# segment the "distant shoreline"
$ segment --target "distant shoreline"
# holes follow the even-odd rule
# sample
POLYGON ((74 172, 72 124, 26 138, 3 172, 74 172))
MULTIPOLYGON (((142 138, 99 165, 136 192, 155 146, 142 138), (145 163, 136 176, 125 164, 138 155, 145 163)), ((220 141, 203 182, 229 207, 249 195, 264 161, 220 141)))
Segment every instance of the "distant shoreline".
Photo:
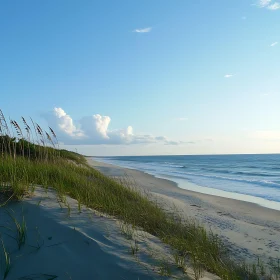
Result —
POLYGON ((279 153, 245 153, 221 154, 173 154, 157 155, 152 154, 148 155, 121 155, 103 156, 85 156, 84 154, 84 157, 89 158, 101 158, 120 157, 155 157, 174 156, 220 156, 239 155, 280 155, 280 151, 279 153))

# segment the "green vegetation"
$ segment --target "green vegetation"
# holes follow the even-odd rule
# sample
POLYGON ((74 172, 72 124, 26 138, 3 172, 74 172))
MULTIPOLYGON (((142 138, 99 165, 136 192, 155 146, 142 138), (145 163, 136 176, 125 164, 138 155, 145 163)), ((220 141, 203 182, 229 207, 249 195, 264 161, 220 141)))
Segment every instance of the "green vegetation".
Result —
POLYGON ((7 275, 8 275, 11 268, 10 257, 7 251, 6 250, 3 240, 1 238, 1 243, 3 251, 4 259, 4 272, 3 279, 6 279, 7 275))
POLYGON ((15 238, 11 236, 13 238, 17 241, 18 247, 19 250, 25 243, 26 239, 26 232, 27 230, 25 220, 23 216, 21 224, 9 211, 7 211, 9 215, 14 223, 16 227, 16 236, 15 238))
MULTIPOLYGON (((4 195, 6 200, 15 199, 22 199, 26 193, 30 193, 38 186, 42 186, 47 189, 51 187, 57 191, 59 200, 63 202, 66 195, 78 200, 79 205, 83 204, 89 207, 114 216, 123 221, 122 230, 132 240, 131 224, 133 228, 137 227, 159 238, 174 250, 174 258, 178 268, 185 272, 187 264, 193 269, 196 279, 200 278, 205 270, 212 272, 224 279, 261 279, 261 275, 265 275, 265 268, 259 263, 255 266, 245 265, 238 265, 232 261, 226 248, 218 237, 193 221, 185 220, 175 213, 171 214, 164 211, 145 194, 141 193, 130 186, 124 185, 109 178, 87 165, 85 158, 79 154, 59 149, 56 135, 52 129, 48 132, 44 132, 40 126, 32 121, 33 129, 32 131, 26 120, 22 118, 25 134, 17 122, 10 120, 10 128, 3 114, 0 110, 0 195, 4 195)), ((21 224, 14 220, 18 231, 18 243, 19 249, 25 242, 25 224, 24 219, 21 224)), ((166 276, 171 273, 167 265, 162 265, 161 274, 166 276)), ((138 254, 138 243, 134 241, 131 246, 132 254, 138 254)), ((10 266, 9 257, 2 243, 6 260, 7 275, 10 266)), ((279 279, 279 274, 267 276, 263 279, 279 279)))

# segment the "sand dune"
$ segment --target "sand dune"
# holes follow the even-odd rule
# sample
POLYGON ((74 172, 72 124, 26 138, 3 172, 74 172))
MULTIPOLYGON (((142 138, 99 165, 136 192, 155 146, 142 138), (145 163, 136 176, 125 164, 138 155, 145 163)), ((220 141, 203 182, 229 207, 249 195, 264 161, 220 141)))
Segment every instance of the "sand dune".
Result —
MULTIPOLYGON (((60 202, 56 193, 50 189, 46 192, 43 188, 38 187, 32 195, 19 202, 12 202, 0 208, 0 231, 4 246, 9 255, 11 266, 5 279, 20 279, 24 280, 31 279, 81 279, 85 280, 100 279, 133 279, 137 280, 160 279, 169 279, 169 277, 162 277, 161 275, 166 265, 170 265, 172 257, 171 251, 155 237, 140 230, 134 230, 130 227, 113 218, 84 207, 79 211, 77 201, 66 196, 64 203, 60 202), (26 229, 20 244, 20 239, 15 224, 15 218, 21 228, 26 229), (138 251, 133 254, 132 249, 137 247, 138 251)), ((0 248, 0 277, 2 278, 7 267, 4 259, 3 248, 0 248)), ((217 279, 219 278, 206 272, 202 279, 217 279)), ((192 272, 188 270, 189 276, 183 279, 191 279, 192 272)))
MULTIPOLYGON (((0 209, 1 233, 6 249, 10 252, 11 262, 11 268, 6 279, 54 279, 55 275, 59 279, 154 279, 156 275, 147 263, 139 264, 145 257, 142 252, 138 262, 131 252, 130 243, 122 234, 116 220, 100 215, 96 212, 85 208, 79 214, 77 202, 71 198, 67 198, 71 211, 69 216, 68 207, 61 208, 53 191, 45 193, 43 189, 37 189, 33 196, 22 202, 12 203, 0 209), (27 227, 25 244, 19 249, 16 241, 13 237, 18 236, 11 216, 17 219, 21 224, 24 217, 27 227)), ((156 244, 158 241, 151 236, 146 237, 152 243, 156 244)), ((4 262, 0 270, 4 271, 4 262)))

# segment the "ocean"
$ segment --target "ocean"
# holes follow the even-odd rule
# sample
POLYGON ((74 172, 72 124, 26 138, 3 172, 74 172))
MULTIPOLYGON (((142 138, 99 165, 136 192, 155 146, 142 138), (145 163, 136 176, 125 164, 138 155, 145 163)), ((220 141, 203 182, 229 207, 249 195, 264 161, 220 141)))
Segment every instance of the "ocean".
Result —
POLYGON ((157 177, 169 179, 177 183, 179 187, 200 192, 252 202, 274 209, 280 210, 280 154, 264 154, 260 155, 203 155, 169 156, 134 156, 112 157, 94 157, 95 160, 137 170, 143 171, 157 177))

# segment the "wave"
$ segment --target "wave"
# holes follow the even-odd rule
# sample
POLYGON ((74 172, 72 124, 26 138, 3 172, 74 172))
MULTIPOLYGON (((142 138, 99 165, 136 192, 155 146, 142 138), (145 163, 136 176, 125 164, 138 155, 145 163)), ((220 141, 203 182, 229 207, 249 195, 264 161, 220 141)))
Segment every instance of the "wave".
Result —
MULTIPOLYGON (((207 168, 199 168, 195 170, 198 172, 182 172, 179 170, 188 169, 188 167, 180 165, 176 165, 176 163, 170 162, 151 162, 147 163, 141 162, 136 163, 136 162, 110 160, 111 163, 123 166, 129 168, 137 169, 146 172, 150 172, 154 175, 159 174, 163 174, 189 180, 191 175, 197 178, 206 178, 213 179, 217 182, 218 181, 227 181, 245 183, 252 185, 253 184, 257 186, 268 186, 273 188, 280 189, 280 183, 270 180, 262 180, 255 178, 243 178, 246 176, 267 177, 267 178, 277 176, 277 175, 268 174, 245 171, 235 171, 223 170, 207 168), (239 175, 243 175, 244 177, 240 178, 236 177, 223 176, 219 174, 239 175), (202 173, 203 171, 216 173, 214 174, 208 174, 202 173), (156 165, 159 168, 155 168, 156 165)), ((194 171, 193 168, 189 167, 190 171, 194 171)), ((280 180, 279 174, 278 176, 279 180, 280 180)))
POLYGON ((168 167, 177 168, 184 168, 184 166, 183 165, 179 165, 175 163, 164 162, 164 164, 163 165, 168 167))
POLYGON ((183 172, 177 172, 171 171, 172 175, 170 174, 172 177, 175 174, 180 176, 175 176, 177 177, 185 179, 189 179, 189 176, 202 177, 214 179, 218 180, 229 181, 241 182, 245 183, 258 185, 261 186, 267 186, 275 188, 280 188, 280 184, 276 182, 268 180, 247 179, 241 178, 226 177, 222 176, 206 174, 200 174, 188 172, 181 173, 183 172))
POLYGON ((269 170, 280 170, 280 167, 270 167, 269 170))
POLYGON ((253 176, 268 177, 275 177, 280 175, 274 174, 262 173, 248 172, 244 171, 240 171, 238 172, 232 172, 232 174, 240 175, 253 176))
MULTIPOLYGON (((219 162, 211 160, 206 161, 199 159, 195 162, 192 160, 169 158, 167 160, 157 159, 155 157, 149 158, 140 158, 132 160, 128 159, 124 160, 113 158, 102 159, 101 161, 129 168, 140 170, 156 176, 173 179, 183 180, 191 182, 198 186, 205 187, 211 189, 223 190, 228 192, 246 194, 257 197, 261 197, 275 201, 280 201, 280 169, 275 162, 268 159, 257 162, 252 160, 251 162, 241 161, 232 161, 220 160, 219 162)), ((279 167, 280 165, 280 156, 279 158, 279 167)))
MULTIPOLYGON (((223 170, 216 168, 218 169, 208 168, 199 168, 201 169, 196 169, 199 170, 209 172, 211 172, 219 174, 219 173, 224 174, 240 175, 249 176, 272 177, 279 177, 279 174, 267 173, 256 172, 248 171, 237 171, 223 170)), ((180 168, 185 169, 193 169, 192 167, 182 166, 180 166, 180 168)))

